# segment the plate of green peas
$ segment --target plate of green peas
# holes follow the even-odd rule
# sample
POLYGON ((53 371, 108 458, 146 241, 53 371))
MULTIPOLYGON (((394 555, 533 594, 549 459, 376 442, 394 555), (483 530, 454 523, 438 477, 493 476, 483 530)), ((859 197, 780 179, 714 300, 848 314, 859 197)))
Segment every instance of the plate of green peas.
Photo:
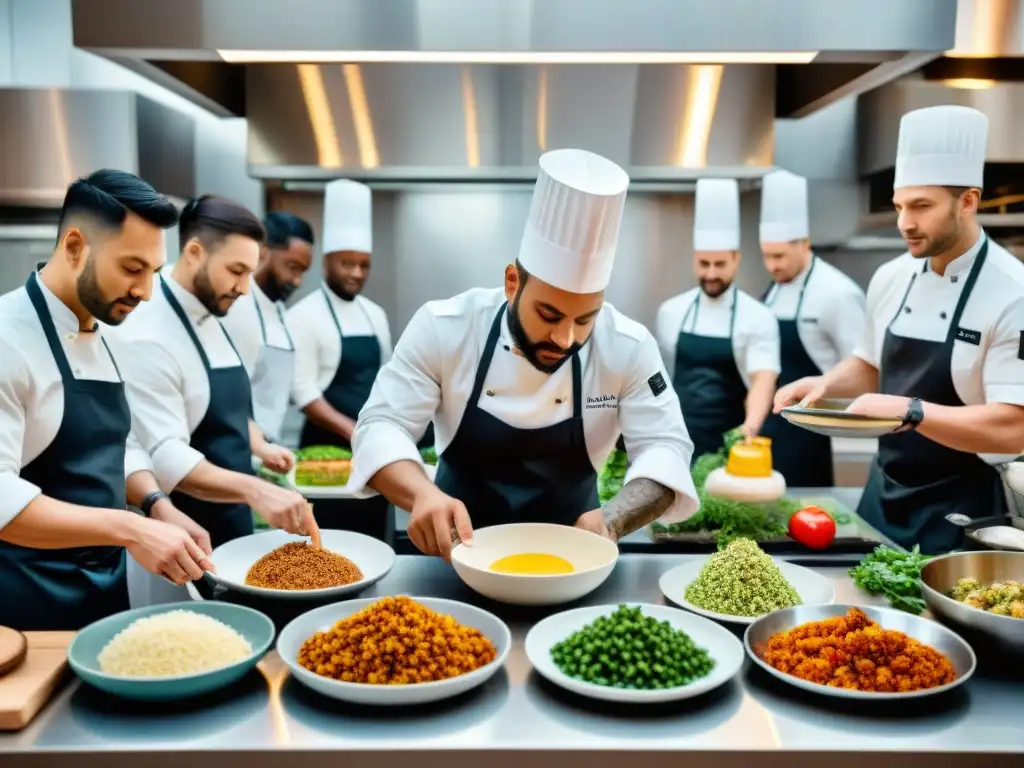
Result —
POLYGON ((740 671, 744 662, 744 651, 740 640, 727 629, 708 619, 683 610, 656 604, 621 604, 584 607, 555 614, 536 624, 527 635, 525 645, 527 657, 540 676, 569 691, 589 698, 628 703, 658 703, 695 697, 726 683, 740 671))

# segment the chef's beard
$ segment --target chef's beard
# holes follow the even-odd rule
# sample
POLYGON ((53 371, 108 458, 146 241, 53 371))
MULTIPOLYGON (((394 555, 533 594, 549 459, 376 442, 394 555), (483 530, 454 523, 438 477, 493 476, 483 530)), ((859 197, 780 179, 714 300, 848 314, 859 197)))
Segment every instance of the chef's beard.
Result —
POLYGON ((284 302, 293 294, 296 289, 295 284, 280 284, 277 280, 275 276, 271 273, 268 277, 265 285, 261 287, 265 295, 273 302, 284 302))
POLYGON ((76 287, 79 301, 88 313, 95 319, 108 325, 116 326, 122 323, 127 317, 131 310, 139 304, 139 300, 130 296, 121 297, 112 301, 107 300, 99 286, 96 271, 95 258, 91 256, 87 259, 83 270, 78 278, 76 287), (129 308, 129 312, 125 312, 123 316, 117 318, 113 313, 114 307, 119 304, 129 308))
POLYGON ((731 282, 727 282, 720 280, 702 280, 700 282, 701 289, 709 298, 717 298, 723 295, 731 286, 731 282))
POLYGON ((225 317, 234 302, 241 294, 233 292, 227 294, 217 295, 209 277, 207 266, 205 264, 196 275, 193 284, 193 293, 203 306, 213 315, 217 317, 225 317), (232 300, 225 308, 220 303, 228 298, 232 300))
POLYGON ((331 291, 344 301, 352 302, 358 294, 347 291, 339 284, 328 279, 327 284, 331 291))
MULTIPOLYGON (((953 219, 950 223, 950 227, 945 231, 932 236, 925 235, 925 249, 919 253, 910 252, 913 258, 919 259, 930 258, 941 255, 949 251, 959 240, 961 233, 960 221, 953 219)), ((905 239, 912 239, 920 233, 915 231, 910 231, 902 233, 905 239)))
POLYGON ((566 350, 548 341, 532 342, 527 335, 520 320, 519 309, 521 289, 517 294, 509 312, 509 328, 516 346, 531 365, 543 373, 553 374, 574 355, 577 354, 582 345, 576 342, 566 350), (540 351, 546 351, 565 354, 555 364, 545 364, 537 356, 540 351))

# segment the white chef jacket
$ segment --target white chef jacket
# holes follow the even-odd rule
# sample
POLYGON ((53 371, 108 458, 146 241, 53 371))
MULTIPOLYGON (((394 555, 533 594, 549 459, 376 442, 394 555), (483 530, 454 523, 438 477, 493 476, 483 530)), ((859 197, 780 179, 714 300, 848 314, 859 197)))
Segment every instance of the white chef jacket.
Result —
MULTIPOLYGON (((380 469, 399 460, 421 461, 416 445, 432 419, 435 426, 436 448, 440 456, 452 441, 461 422, 494 317, 505 300, 503 289, 473 289, 447 300, 429 302, 418 311, 400 338, 392 360, 379 372, 367 403, 360 413, 354 436, 354 461, 349 487, 362 497, 374 494, 365 484, 380 469)), ((584 434, 594 470, 600 470, 622 433, 631 462, 624 481, 646 477, 676 491, 676 499, 661 519, 666 523, 684 520, 699 508, 689 469, 693 448, 677 397, 669 382, 655 340, 646 328, 605 304, 595 323, 592 336, 579 352, 582 369, 584 434)), ((505 321, 483 386, 496 394, 480 399, 479 407, 512 427, 530 429, 548 426, 573 416, 572 368, 567 362, 553 374, 542 373, 514 351, 514 340, 505 321)))
POLYGON ((391 359, 392 345, 388 321, 383 308, 361 295, 350 301, 343 300, 332 291, 318 289, 305 297, 291 308, 286 316, 297 351, 292 397, 293 403, 301 409, 320 398, 333 379, 343 355, 343 344, 325 299, 326 292, 345 336, 376 336, 380 345, 382 366, 391 359))
POLYGON ((832 265, 817 257, 812 257, 812 263, 789 283, 777 283, 772 286, 764 301, 780 320, 791 320, 795 317, 801 291, 814 263, 813 272, 803 298, 798 333, 808 355, 822 372, 826 372, 843 359, 851 355, 863 332, 865 320, 865 295, 859 286, 850 278, 832 265))
MULTIPOLYGON (((954 340, 950 376, 957 394, 966 406, 997 402, 1024 406, 1024 263, 990 239, 986 259, 963 312, 959 328, 981 335, 977 344, 954 340)), ((963 287, 984 241, 983 232, 978 241, 963 255, 952 261, 941 276, 926 268, 928 261, 905 254, 881 266, 872 277, 867 296, 868 323, 853 354, 877 368, 879 367, 887 327, 898 336, 944 342, 963 287), (897 316, 897 310, 915 274, 904 308, 897 316)), ((1017 456, 981 455, 984 460, 997 465, 1017 456)))
MULTIPOLYGON (((252 279, 250 293, 239 297, 234 303, 228 313, 221 321, 229 333, 250 378, 254 401, 269 402, 270 397, 259 398, 257 394, 274 384, 273 377, 267 376, 268 371, 258 363, 263 344, 263 333, 256 307, 258 303, 265 327, 268 346, 287 350, 290 346, 289 338, 290 326, 286 315, 284 302, 273 302, 252 279), (281 309, 281 315, 277 314, 279 305, 281 309)), ((260 424, 261 429, 268 430, 268 425, 260 424)), ((280 425, 270 425, 276 430, 280 425)))
MULTIPOLYGON (((38 457, 54 441, 64 416, 63 388, 60 372, 48 345, 45 333, 25 288, 21 287, 0 296, 0 445, 0 528, 4 527, 41 493, 41 488, 19 477, 22 469, 38 457)), ((124 362, 130 355, 129 351, 119 347, 105 326, 99 326, 95 332, 79 332, 80 324, 74 313, 39 279, 38 284, 44 297, 69 363, 76 378, 105 381, 118 381, 118 375, 101 338, 105 338, 124 376, 124 362)), ((126 477, 138 471, 152 469, 149 457, 131 433, 126 444, 125 471, 126 477)))
POLYGON ((659 308, 655 323, 655 333, 664 363, 670 375, 674 374, 677 343, 680 331, 714 338, 728 338, 730 331, 734 298, 737 303, 732 345, 737 368, 745 384, 749 388, 752 373, 761 371, 780 372, 780 338, 778 322, 770 309, 734 285, 717 297, 709 297, 699 286, 666 301, 659 308), (695 298, 700 304, 694 306, 695 298))
POLYGON ((189 445, 191 435, 205 416, 210 400, 209 380, 201 358, 187 331, 160 288, 159 280, 164 280, 187 315, 213 369, 239 366, 240 357, 233 348, 218 318, 210 314, 200 301, 176 282, 171 275, 155 278, 152 299, 138 307, 122 325, 113 329, 122 345, 130 348, 133 353, 117 360, 126 381, 133 421, 133 429, 143 447, 150 455, 158 483, 165 492, 170 492, 206 457, 189 445))

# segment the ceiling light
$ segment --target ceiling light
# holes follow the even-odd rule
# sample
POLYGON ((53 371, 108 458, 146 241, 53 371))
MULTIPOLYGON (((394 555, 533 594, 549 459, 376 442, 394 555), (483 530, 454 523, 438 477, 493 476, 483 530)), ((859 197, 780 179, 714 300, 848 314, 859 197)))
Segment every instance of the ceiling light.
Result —
POLYGON ((997 81, 993 79, 981 78, 950 78, 941 81, 943 85, 954 88, 961 89, 983 90, 995 87, 997 85, 997 81))
POLYGON ((577 52, 507 51, 378 51, 374 50, 354 51, 314 50, 222 50, 216 52, 225 62, 238 64, 257 63, 436 63, 491 64, 809 64, 817 55, 818 51, 786 52, 577 52))

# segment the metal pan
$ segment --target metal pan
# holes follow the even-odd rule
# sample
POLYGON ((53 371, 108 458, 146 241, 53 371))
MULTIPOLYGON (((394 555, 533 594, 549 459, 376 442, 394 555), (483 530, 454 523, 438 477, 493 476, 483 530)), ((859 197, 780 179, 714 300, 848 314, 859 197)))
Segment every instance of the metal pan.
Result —
POLYGON ((744 645, 748 655, 754 663, 782 682, 812 693, 828 697, 861 700, 886 701, 923 698, 940 695, 963 684, 974 674, 977 664, 976 656, 970 645, 953 631, 936 622, 890 608, 842 605, 802 605, 780 610, 762 617, 748 627, 744 635, 744 645), (762 656, 770 638, 776 634, 790 630, 802 624, 844 615, 855 606, 885 629, 900 631, 944 654, 950 661, 957 675, 952 683, 924 690, 901 693, 869 692, 831 687, 807 681, 776 669, 763 660, 762 656))
POLYGON ((830 437, 859 438, 866 439, 879 437, 892 432, 903 424, 901 420, 881 419, 847 412, 846 408, 852 403, 853 399, 822 399, 814 403, 814 407, 790 406, 782 410, 781 415, 790 423, 816 433, 830 437))

